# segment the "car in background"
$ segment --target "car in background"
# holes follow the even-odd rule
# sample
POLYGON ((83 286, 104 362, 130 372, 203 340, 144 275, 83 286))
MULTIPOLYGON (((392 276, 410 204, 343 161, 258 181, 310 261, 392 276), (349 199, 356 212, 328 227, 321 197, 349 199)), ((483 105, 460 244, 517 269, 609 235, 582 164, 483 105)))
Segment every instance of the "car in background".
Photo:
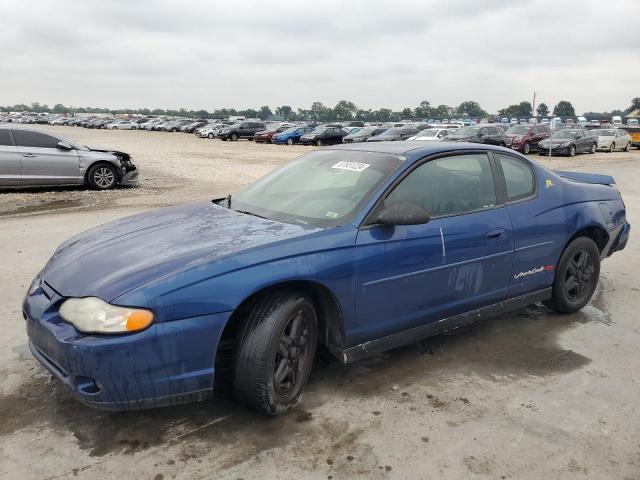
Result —
POLYGON ((515 125, 518 124, 518 119, 516 118, 511 118, 510 123, 511 125, 515 125))
POLYGON ((305 126, 295 126, 288 129, 280 133, 276 134, 272 137, 271 142, 275 144, 284 144, 291 145, 295 144, 300 143, 300 138, 305 134, 312 132, 316 127, 313 125, 307 125, 305 126))
POLYGON ((507 138, 500 125, 476 125, 474 126, 464 127, 447 136, 444 140, 451 142, 468 142, 485 144, 502 146, 506 146, 507 138))
POLYGON ((608 128, 606 129, 597 129, 591 130, 591 134, 597 139, 597 149, 612 152, 616 150, 630 151, 632 143, 632 139, 628 132, 618 128, 608 128))
POLYGON ((577 119, 577 124, 582 127, 584 127, 588 125, 589 123, 586 118, 587 117, 582 116, 578 116, 577 119))
MULTIPOLYGON (((539 302, 562 314, 576 313, 589 304, 598 284, 601 262, 626 247, 630 230, 623 198, 609 175, 552 171, 513 151, 483 145, 399 142, 384 145, 360 144, 324 148, 304 154, 226 198, 145 212, 95 227, 60 245, 28 288, 22 306, 31 354, 82 404, 106 410, 126 410, 164 406, 205 399, 218 390, 233 392, 237 400, 267 415, 284 414, 298 404, 319 346, 346 364, 493 316, 539 302)), ((527 340, 543 346, 550 332, 535 327, 527 340)), ((487 337, 483 345, 490 350, 492 340, 487 337)))
POLYGON ((597 127, 601 126, 601 122, 598 120, 591 120, 589 123, 590 126, 597 126, 597 127))
POLYGON ((622 120, 621 116, 612 116, 611 124, 617 126, 622 125, 622 120))
POLYGON ((31 129, 0 127, 0 185, 4 186, 87 185, 93 189, 104 190, 120 185, 135 185, 138 180, 138 169, 132 162, 131 157, 123 152, 109 150, 93 149, 50 133, 31 129))
POLYGON ((537 150, 539 142, 550 137, 550 132, 546 126, 542 125, 518 125, 510 127, 505 133, 507 138, 506 142, 506 146, 519 151, 524 154, 528 154, 533 150, 537 150))
POLYGON ((549 138, 539 142, 538 147, 538 151, 540 155, 552 155, 557 154, 572 157, 579 153, 595 153, 597 148, 597 139, 593 136, 589 130, 578 128, 567 128, 554 131, 549 138))
POLYGON ((422 130, 416 135, 408 138, 407 140, 426 141, 440 141, 444 139, 456 130, 452 130, 443 128, 428 128, 423 130, 422 130))
POLYGON ((347 135, 342 139, 343 143, 357 143, 366 141, 369 138, 380 134, 387 129, 380 127, 364 127, 356 131, 347 135))
POLYGON ((400 126, 398 127, 392 127, 385 130, 385 131, 378 135, 367 138, 366 142, 398 141, 406 140, 407 139, 418 134, 420 130, 413 126, 400 126))
POLYGON ((130 121, 126 120, 119 120, 105 125, 105 129, 116 130, 136 130, 138 127, 138 125, 130 121))
POLYGON ((173 133, 180 131, 181 127, 182 127, 189 124, 193 122, 193 120, 189 119, 178 119, 164 125, 163 124, 162 130, 164 131, 171 132, 175 132, 173 133))
POLYGON ((346 131, 339 127, 331 127, 319 126, 311 132, 305 134, 300 137, 300 143, 304 145, 309 145, 314 144, 318 146, 327 145, 332 145, 342 143, 342 139, 347 135, 346 131))
POLYGON ((627 125, 630 126, 638 126, 639 124, 639 120, 636 118, 629 118, 627 121, 627 125))
POLYGON ((211 125, 207 127, 203 127, 203 128, 199 130, 199 136, 202 138, 207 138, 211 139, 216 138, 220 135, 223 130, 227 129, 233 125, 233 123, 217 123, 211 125))
POLYGON ((224 141, 228 140, 235 141, 243 138, 248 140, 252 140, 255 133, 265 130, 266 127, 264 123, 260 122, 241 121, 243 122, 238 122, 226 128, 222 129, 217 137, 224 141))
POLYGON ((194 121, 185 125, 180 128, 180 131, 186 133, 192 133, 197 129, 208 124, 208 120, 197 120, 199 121, 194 121))
POLYGON ((259 131, 254 134, 253 140, 257 143, 270 143, 274 135, 281 133, 291 128, 293 126, 287 123, 281 124, 278 123, 274 124, 270 124, 265 130, 259 131))

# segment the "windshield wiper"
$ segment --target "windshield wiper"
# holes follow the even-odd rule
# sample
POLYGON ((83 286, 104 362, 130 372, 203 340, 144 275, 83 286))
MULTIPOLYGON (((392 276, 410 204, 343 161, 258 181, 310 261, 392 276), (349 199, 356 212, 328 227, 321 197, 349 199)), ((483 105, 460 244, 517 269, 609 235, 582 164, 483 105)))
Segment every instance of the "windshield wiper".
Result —
POLYGON ((266 217, 253 212, 244 210, 235 210, 234 208, 234 211, 245 214, 250 215, 261 218, 265 219, 269 219, 266 217))

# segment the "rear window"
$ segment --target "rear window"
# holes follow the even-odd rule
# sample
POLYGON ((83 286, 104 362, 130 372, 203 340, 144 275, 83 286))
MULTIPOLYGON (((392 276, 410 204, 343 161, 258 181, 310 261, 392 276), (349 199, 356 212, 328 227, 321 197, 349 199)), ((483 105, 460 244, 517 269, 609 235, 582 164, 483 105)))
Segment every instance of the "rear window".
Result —
POLYGON ((56 148, 60 141, 58 138, 38 132, 23 130, 13 130, 13 132, 17 145, 21 147, 38 148, 56 148))
POLYGON ((513 201, 528 197, 534 193, 535 189, 534 176, 531 167, 523 161, 509 155, 500 154, 496 154, 496 157, 500 163, 503 171, 506 184, 507 201, 513 201))

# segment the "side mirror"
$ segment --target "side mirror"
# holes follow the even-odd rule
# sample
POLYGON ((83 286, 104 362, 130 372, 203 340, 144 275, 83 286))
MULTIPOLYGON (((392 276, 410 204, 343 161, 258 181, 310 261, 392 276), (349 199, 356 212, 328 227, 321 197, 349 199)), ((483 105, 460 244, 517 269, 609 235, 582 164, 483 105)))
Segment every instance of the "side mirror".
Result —
POLYGON ((417 225, 427 223, 430 219, 429 213, 421 207, 409 202, 400 202, 383 209, 378 216, 377 221, 378 223, 389 226, 398 225, 417 225))
POLYGON ((72 145, 66 142, 61 141, 55 146, 59 149, 64 150, 73 150, 74 148, 72 145))

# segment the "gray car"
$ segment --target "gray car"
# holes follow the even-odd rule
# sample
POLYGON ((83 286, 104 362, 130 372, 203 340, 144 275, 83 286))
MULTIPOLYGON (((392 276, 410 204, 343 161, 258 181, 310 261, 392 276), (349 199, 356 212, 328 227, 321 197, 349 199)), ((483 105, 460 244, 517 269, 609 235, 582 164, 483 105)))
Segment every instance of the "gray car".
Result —
POLYGON ((76 185, 85 184, 94 189, 105 190, 118 185, 132 185, 137 184, 139 170, 132 162, 130 156, 123 152, 90 148, 51 134, 37 130, 0 126, 0 186, 76 185))

